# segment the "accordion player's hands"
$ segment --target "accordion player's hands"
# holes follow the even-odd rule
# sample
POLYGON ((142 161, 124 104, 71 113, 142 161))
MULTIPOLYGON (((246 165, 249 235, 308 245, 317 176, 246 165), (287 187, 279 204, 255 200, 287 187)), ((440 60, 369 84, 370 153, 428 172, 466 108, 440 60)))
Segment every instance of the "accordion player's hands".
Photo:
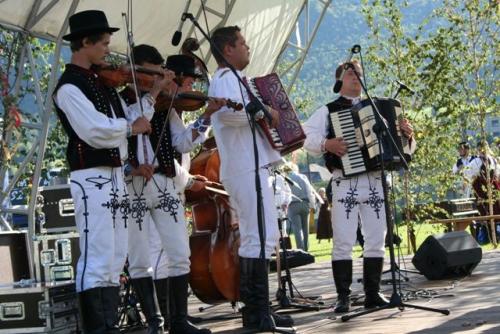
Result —
POLYGON ((409 139, 411 139, 413 135, 413 128, 410 122, 405 118, 404 118, 400 120, 399 125, 401 130, 405 136, 409 139))
POLYGON ((279 122, 279 120, 280 116, 278 111, 269 106, 267 106, 268 108, 268 110, 272 118, 272 121, 270 126, 273 128, 276 128, 279 122))
POLYGON ((347 144, 343 139, 342 137, 338 137, 336 138, 331 138, 326 140, 325 143, 325 150, 336 155, 340 157, 347 153, 347 144))

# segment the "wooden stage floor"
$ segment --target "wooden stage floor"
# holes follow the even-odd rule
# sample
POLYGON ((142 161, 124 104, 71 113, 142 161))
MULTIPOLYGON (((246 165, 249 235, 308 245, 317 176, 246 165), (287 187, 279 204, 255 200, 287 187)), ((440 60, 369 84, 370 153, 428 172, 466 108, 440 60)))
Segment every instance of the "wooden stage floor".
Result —
MULTIPOLYGON (((470 276, 464 278, 430 281, 420 274, 408 273, 409 282, 401 282, 402 296, 410 298, 405 302, 416 305, 450 310, 450 315, 420 310, 408 307, 401 311, 396 308, 386 309, 344 322, 332 312, 331 306, 335 299, 335 295, 330 262, 316 263, 292 269, 292 280, 299 292, 305 296, 321 296, 327 308, 320 311, 302 311, 298 312, 294 309, 286 309, 278 312, 291 314, 295 320, 297 333, 361 333, 365 334, 390 333, 426 334, 431 333, 477 333, 496 334, 500 333, 500 249, 483 253, 482 260, 470 276)), ((199 312, 198 307, 205 306, 194 297, 190 297, 190 316, 206 319, 200 324, 219 334, 240 333, 251 333, 241 328, 241 319, 209 320, 213 317, 231 317, 233 308, 227 303, 199 312)), ((354 264, 354 283, 352 287, 354 297, 359 296, 362 302, 362 285, 356 281, 362 276, 362 259, 355 259, 354 264)), ((274 300, 277 284, 276 273, 270 275, 270 292, 274 300)), ((407 257, 401 266, 409 270, 414 269, 411 263, 411 257, 407 257)), ((392 284, 383 284, 382 289, 388 297, 392 292, 392 284)), ((385 274, 382 279, 390 279, 391 274, 385 274)), ((355 306, 352 308, 362 310, 362 306, 355 306)), ((141 333, 146 331, 137 330, 133 333, 141 333)), ((384 267, 389 268, 387 260, 384 267)))

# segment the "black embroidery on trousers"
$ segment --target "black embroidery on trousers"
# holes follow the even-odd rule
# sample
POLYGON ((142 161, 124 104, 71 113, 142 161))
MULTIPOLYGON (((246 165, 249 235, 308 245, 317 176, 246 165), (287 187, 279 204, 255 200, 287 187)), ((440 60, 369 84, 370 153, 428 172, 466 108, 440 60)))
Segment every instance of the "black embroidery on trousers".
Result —
POLYGON ((80 235, 80 239, 84 240, 83 258, 83 267, 81 277, 80 286, 80 290, 83 291, 84 289, 84 278, 86 270, 87 265, 88 247, 88 235, 89 231, 88 226, 88 218, 89 214, 88 209, 88 196, 86 195, 84 187, 78 182, 72 179, 71 182, 77 185, 81 190, 83 195, 81 198, 83 202, 84 206, 84 210, 83 214, 85 222, 85 226, 83 231, 85 235, 80 235))
MULTIPOLYGON (((160 194, 158 197, 160 203, 154 209, 160 209, 169 214, 174 218, 175 222, 177 222, 177 212, 179 208, 181 202, 179 198, 176 198, 169 193, 166 185, 164 190, 161 190, 155 180, 155 184, 160 194)), ((154 177, 153 180, 154 182, 154 177)))
POLYGON ((352 179, 348 180, 350 181, 349 191, 347 193, 346 197, 339 199, 338 202, 342 203, 344 206, 346 215, 346 219, 349 219, 349 215, 352 210, 355 206, 360 204, 360 203, 357 199, 358 194, 357 189, 358 180, 356 177, 356 182, 353 188, 352 179))
POLYGON ((124 228, 127 228, 128 215, 129 216, 131 212, 131 205, 129 195, 125 188, 124 191, 123 199, 120 204, 120 208, 119 209, 121 214, 124 221, 124 228))
POLYGON ((342 180, 342 177, 338 177, 332 180, 336 183, 336 185, 338 188, 342 180))
POLYGON ((146 202, 146 199, 144 195, 144 187, 145 189, 144 178, 142 188, 140 192, 136 191, 135 187, 133 183, 132 184, 134 190, 134 194, 133 199, 131 205, 131 213, 132 217, 139 226, 139 230, 142 231, 142 222, 144 222, 144 218, 148 210, 146 202))
POLYGON ((112 179, 110 178, 105 178, 101 175, 97 176, 99 177, 90 177, 86 179, 86 181, 92 183, 100 190, 101 190, 104 185, 112 181, 112 179))
MULTIPOLYGON (((368 200, 363 202, 364 204, 368 204, 371 208, 373 208, 376 214, 378 219, 380 218, 379 214, 383 205, 384 201, 383 197, 379 196, 379 192, 377 191, 375 186, 371 183, 369 178, 368 177, 369 183, 369 189, 370 193, 369 194, 368 200)), ((376 180, 380 180, 380 178, 376 178, 376 180)))
MULTIPOLYGON (((108 208, 112 215, 113 224, 113 228, 117 227, 116 226, 116 217, 117 213, 121 213, 124 221, 124 227, 127 228, 127 221, 130 208, 129 200, 128 199, 128 195, 126 191, 124 191, 124 198, 120 199, 118 192, 117 184, 115 175, 112 175, 111 182, 111 189, 109 194, 110 198, 108 202, 102 203, 102 206, 108 208)), ((86 181, 92 182, 89 177, 86 181)), ((102 189, 102 184, 101 186, 99 189, 102 189)), ((99 178, 103 178, 100 175, 99 178)))

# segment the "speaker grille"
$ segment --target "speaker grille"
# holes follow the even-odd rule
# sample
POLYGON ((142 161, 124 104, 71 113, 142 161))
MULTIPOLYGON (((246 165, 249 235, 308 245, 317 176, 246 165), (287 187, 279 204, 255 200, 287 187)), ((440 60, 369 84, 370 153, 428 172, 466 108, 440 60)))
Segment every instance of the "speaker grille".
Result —
POLYGON ((417 251, 412 261, 414 265, 426 278, 430 280, 464 276, 469 275, 482 259, 482 249, 472 237, 471 235, 464 231, 458 231, 430 236, 425 240, 417 251))

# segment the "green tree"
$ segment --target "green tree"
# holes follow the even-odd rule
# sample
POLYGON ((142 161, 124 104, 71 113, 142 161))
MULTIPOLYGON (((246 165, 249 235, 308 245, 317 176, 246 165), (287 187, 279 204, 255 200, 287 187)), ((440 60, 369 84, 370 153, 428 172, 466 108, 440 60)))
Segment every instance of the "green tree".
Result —
POLYGON ((498 94, 498 84, 496 78, 498 63, 498 2, 482 0, 461 1, 457 0, 446 0, 416 27, 405 25, 404 11, 408 12, 409 1, 397 1, 363 0, 363 12, 370 29, 370 45, 366 56, 367 69, 372 75, 371 86, 384 96, 390 96, 391 87, 387 86, 387 77, 398 78, 412 85, 420 93, 413 103, 408 103, 407 114, 413 120, 419 147, 412 161, 411 183, 412 203, 429 201, 442 198, 452 186, 456 177, 449 176, 454 157, 456 144, 461 140, 473 140, 467 136, 474 132, 476 137, 486 138, 485 121, 487 115, 498 116, 497 98, 498 94))

